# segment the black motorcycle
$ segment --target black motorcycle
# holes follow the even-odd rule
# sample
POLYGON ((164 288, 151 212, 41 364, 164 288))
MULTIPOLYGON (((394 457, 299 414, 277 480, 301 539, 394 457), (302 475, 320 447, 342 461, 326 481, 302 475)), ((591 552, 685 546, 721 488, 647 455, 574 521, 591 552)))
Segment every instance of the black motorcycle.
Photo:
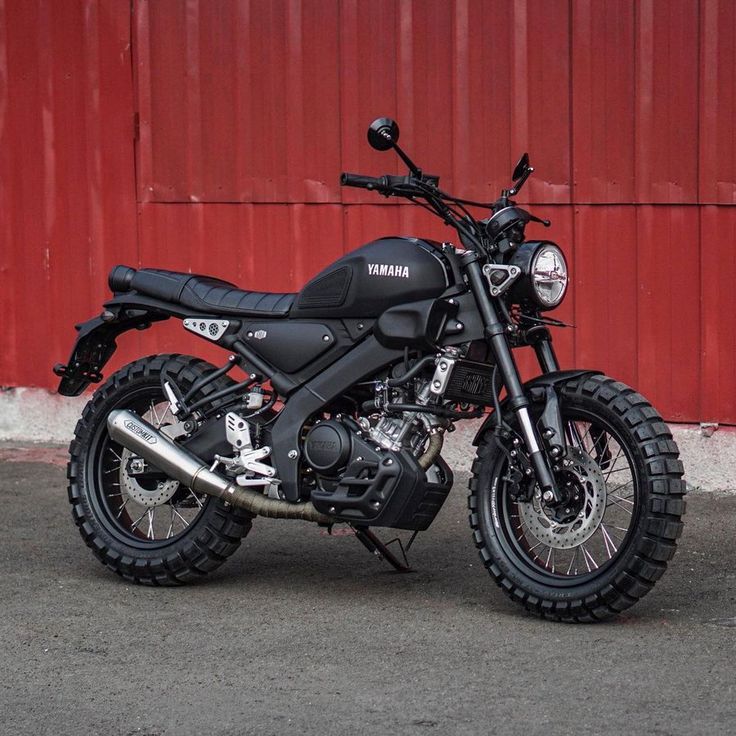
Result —
POLYGON ((69 493, 74 519, 86 543, 107 567, 133 583, 181 584, 214 570, 236 550, 257 515, 311 521, 327 527, 347 523, 365 546, 399 570, 408 569, 407 557, 388 547, 370 528, 389 527, 417 532, 428 529, 453 485, 453 474, 441 455, 444 437, 457 421, 485 417, 475 438, 477 453, 470 482, 470 526, 484 566, 504 592, 534 613, 557 620, 592 621, 616 615, 647 593, 665 570, 681 530, 685 488, 677 445, 656 410, 636 391, 594 370, 559 370, 548 327, 562 324, 545 314, 562 303, 568 284, 567 264, 560 248, 551 241, 524 239, 529 222, 550 225, 512 201, 533 170, 525 153, 513 172, 514 185, 491 204, 465 200, 440 190, 438 177, 423 173, 398 145, 397 123, 382 117, 371 124, 367 138, 375 150, 394 149, 408 167, 408 175, 373 177, 343 173, 340 184, 405 198, 433 212, 456 231, 463 248, 419 238, 386 237, 364 245, 323 270, 296 295, 246 291, 218 278, 161 270, 115 266, 108 279, 113 294, 100 316, 76 326, 79 333, 68 365, 56 365, 62 395, 77 396, 92 382, 99 382, 120 334, 175 316, 185 329, 231 352, 221 368, 185 355, 153 355, 133 362, 110 377, 87 403, 70 446, 69 493), (512 349, 532 346, 542 373, 524 384, 520 380, 512 349), (491 214, 480 220, 470 212, 478 206, 491 214))

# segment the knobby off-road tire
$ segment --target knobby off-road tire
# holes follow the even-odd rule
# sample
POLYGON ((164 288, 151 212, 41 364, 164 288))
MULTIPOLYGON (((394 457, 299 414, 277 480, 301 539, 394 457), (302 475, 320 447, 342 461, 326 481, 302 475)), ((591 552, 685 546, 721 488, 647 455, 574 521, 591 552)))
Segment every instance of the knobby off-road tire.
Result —
POLYGON ((682 531, 681 517, 685 511, 683 471, 676 443, 658 413, 641 395, 618 381, 599 375, 577 377, 557 387, 561 410, 568 432, 572 425, 583 433, 587 425, 589 437, 575 436, 588 453, 576 453, 577 477, 573 471, 565 477, 588 480, 588 504, 580 509, 581 522, 558 529, 570 529, 564 537, 573 546, 594 527, 600 514, 604 514, 595 532, 578 547, 558 549, 538 493, 534 502, 519 503, 507 494, 509 455, 501 451, 493 431, 486 432, 479 446, 470 481, 470 523, 481 558, 491 576, 506 594, 534 614, 560 621, 590 622, 610 618, 631 606, 652 589, 676 551, 676 540, 682 531), (624 521, 606 522, 610 511, 624 521), (598 551, 591 553, 587 546, 598 544, 598 551), (614 451, 626 461, 613 460, 614 451))
MULTIPOLYGON (((119 466, 128 461, 125 451, 109 438, 105 421, 113 409, 130 409, 141 415, 148 409, 148 420, 165 426, 176 421, 166 410, 167 402, 160 386, 163 370, 184 392, 203 375, 214 370, 214 366, 194 357, 178 355, 156 355, 137 360, 115 373, 94 394, 83 410, 70 449, 68 494, 74 520, 85 542, 106 567, 131 582, 154 585, 177 585, 196 579, 216 569, 239 547, 242 538, 249 532, 253 516, 214 497, 195 494, 174 481, 161 479, 151 487, 159 486, 163 497, 171 496, 167 502, 155 507, 153 519, 148 527, 150 513, 145 505, 137 507, 145 513, 137 526, 134 520, 135 499, 144 495, 135 491, 150 482, 131 476, 122 477, 119 466), (164 519, 154 518, 160 510, 164 519)), ((232 379, 221 377, 204 388, 194 399, 200 399, 232 384, 232 379)))

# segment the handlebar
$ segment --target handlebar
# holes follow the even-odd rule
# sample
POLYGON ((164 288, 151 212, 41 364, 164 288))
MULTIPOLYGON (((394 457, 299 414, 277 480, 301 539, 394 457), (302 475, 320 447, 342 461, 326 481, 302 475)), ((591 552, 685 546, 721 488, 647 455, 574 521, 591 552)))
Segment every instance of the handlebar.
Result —
POLYGON ((500 198, 492 203, 479 202, 454 196, 439 189, 439 177, 423 173, 399 148, 393 136, 398 136, 398 127, 395 122, 387 119, 378 119, 369 129, 369 141, 374 149, 381 150, 394 148, 409 168, 410 174, 405 176, 385 175, 377 178, 343 171, 340 177, 340 185, 376 191, 386 197, 401 196, 430 211, 458 231, 462 243, 466 248, 480 251, 488 255, 487 251, 493 252, 495 245, 487 240, 486 226, 502 211, 508 208, 516 211, 523 225, 532 220, 549 227, 549 222, 515 207, 509 196, 517 193, 533 170, 525 153, 516 169, 523 165, 524 170, 512 189, 502 191, 500 198), (479 220, 466 209, 466 205, 491 209, 492 216, 487 220, 479 220), (371 134, 377 132, 382 135, 382 125, 393 125, 389 146, 383 139, 374 140, 371 134), (380 123, 381 129, 373 128, 380 123))
POLYGON ((370 190, 376 190, 383 193, 387 188, 387 184, 386 177, 373 177, 344 172, 340 176, 340 184, 344 186, 369 189, 370 190))
POLYGON ((418 177, 414 175, 384 175, 380 177, 373 177, 344 172, 340 176, 340 185, 377 191, 385 196, 424 197, 431 197, 436 196, 441 199, 447 196, 437 189, 438 177, 419 173, 418 177))
POLYGON ((411 175, 407 176, 387 175, 379 177, 373 177, 343 172, 340 178, 341 185, 377 191, 383 195, 412 196, 427 194, 426 187, 429 180, 425 182, 417 179, 411 175))

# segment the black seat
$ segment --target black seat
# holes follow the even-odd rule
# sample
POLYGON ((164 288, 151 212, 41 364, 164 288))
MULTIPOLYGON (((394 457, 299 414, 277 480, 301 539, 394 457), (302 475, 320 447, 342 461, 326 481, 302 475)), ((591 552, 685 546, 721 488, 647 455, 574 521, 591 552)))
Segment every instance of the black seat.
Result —
POLYGON ((198 312, 250 316, 284 317, 288 314, 295 298, 295 294, 268 293, 239 290, 235 285, 223 280, 211 277, 157 269, 139 269, 120 265, 114 267, 110 273, 108 281, 111 290, 116 293, 132 291, 169 302, 180 304, 198 312))

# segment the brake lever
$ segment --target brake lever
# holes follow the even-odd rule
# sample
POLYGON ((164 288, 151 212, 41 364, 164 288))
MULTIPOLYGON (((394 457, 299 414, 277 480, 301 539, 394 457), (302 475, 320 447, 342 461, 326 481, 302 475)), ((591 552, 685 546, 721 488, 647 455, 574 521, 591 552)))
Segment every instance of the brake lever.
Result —
POLYGON ((533 215, 531 213, 527 213, 529 214, 529 218, 530 220, 541 224, 546 227, 550 227, 551 223, 551 221, 547 219, 543 219, 533 215))

